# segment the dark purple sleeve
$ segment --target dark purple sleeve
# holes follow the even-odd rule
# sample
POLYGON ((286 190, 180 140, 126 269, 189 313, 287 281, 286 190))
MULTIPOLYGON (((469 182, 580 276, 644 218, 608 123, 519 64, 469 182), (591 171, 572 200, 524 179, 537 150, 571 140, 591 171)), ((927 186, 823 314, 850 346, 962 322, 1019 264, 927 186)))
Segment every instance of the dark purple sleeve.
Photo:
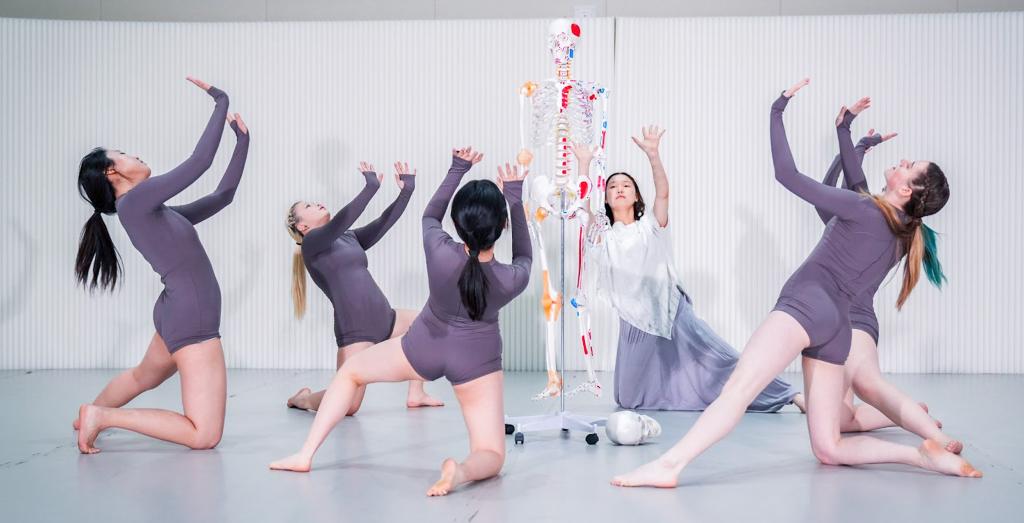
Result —
POLYGON ((230 125, 236 136, 236 144, 231 159, 223 176, 215 191, 211 194, 185 205, 170 207, 184 216, 193 224, 197 224, 214 215, 232 202, 243 172, 249 146, 249 133, 242 133, 237 124, 233 121, 230 125))
MULTIPOLYGON (((833 187, 837 185, 839 176, 843 171, 841 160, 841 155, 836 155, 825 176, 821 183, 833 187)), ((881 139, 880 135, 864 136, 855 147, 855 152, 858 162, 862 162, 867 149, 881 143, 881 139)), ((856 192, 869 192, 866 181, 861 185, 857 187, 850 187, 848 179, 844 177, 843 187, 848 190, 852 190, 856 192)), ((823 222, 827 224, 832 217, 832 215, 821 209, 816 207, 816 211, 823 222)))
POLYGON ((352 201, 336 213, 332 219, 325 225, 310 231, 304 236, 302 250, 304 256, 313 256, 325 250, 336 240, 349 229, 362 213, 380 186, 380 182, 374 172, 363 172, 366 184, 360 193, 355 196, 352 201))
POLYGON ((532 246, 524 208, 522 201, 523 180, 514 182, 505 182, 503 191, 509 207, 512 239, 512 249, 513 285, 517 293, 525 289, 529 282, 532 263, 532 246))
POLYGON ((857 155, 851 136, 851 131, 850 126, 856 115, 849 111, 845 111, 843 120, 837 128, 837 136, 839 144, 840 155, 844 173, 844 185, 851 188, 866 187, 866 177, 862 168, 863 152, 857 155))
POLYGON ((415 187, 415 175, 400 175, 400 179, 404 184, 399 196, 394 201, 377 219, 362 227, 352 230, 363 249, 367 250, 380 240, 397 221, 403 213, 409 202, 415 187))
POLYGON ((142 208, 156 208, 192 184, 211 166, 219 145, 225 123, 229 102, 228 96, 222 91, 212 86, 206 91, 216 102, 215 108, 206 127, 193 152, 186 160, 173 169, 162 175, 150 178, 131 190, 134 204, 142 208))
POLYGON ((772 105, 770 120, 770 132, 771 148, 776 180, 795 195, 830 214, 845 218, 858 216, 860 197, 853 192, 824 185, 799 172, 795 164, 787 139, 782 117, 789 99, 781 95, 772 105))
POLYGON ((447 209, 449 203, 464 176, 472 166, 472 162, 453 156, 452 163, 446 176, 437 189, 425 208, 422 218, 422 223, 424 247, 428 252, 439 244, 452 238, 442 229, 442 220, 447 209))

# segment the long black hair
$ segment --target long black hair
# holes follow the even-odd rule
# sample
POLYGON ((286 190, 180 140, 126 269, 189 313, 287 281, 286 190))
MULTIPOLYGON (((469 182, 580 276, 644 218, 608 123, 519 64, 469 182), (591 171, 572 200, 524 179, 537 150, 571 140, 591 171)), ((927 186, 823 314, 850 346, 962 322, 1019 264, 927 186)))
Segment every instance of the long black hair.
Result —
POLYGON ((75 264, 75 272, 78 281, 92 291, 98 286, 101 290, 113 290, 122 271, 121 260, 103 219, 101 214, 116 214, 114 187, 107 178, 107 172, 114 164, 104 148, 96 148, 81 159, 78 180, 78 188, 80 196, 93 207, 93 212, 83 227, 75 264))
POLYGON ((611 224, 615 222, 614 215, 610 206, 607 202, 607 183, 615 176, 622 175, 627 177, 632 183, 634 187, 637 199, 633 206, 634 218, 635 220, 639 220, 645 213, 646 205, 644 201, 638 185, 635 179, 629 174, 625 172, 616 172, 609 176, 606 181, 605 208, 605 214, 609 219, 611 224))
POLYGON ((451 211, 451 216, 458 235, 469 249, 469 258, 461 273, 458 283, 462 302, 472 320, 476 321, 482 318, 487 306, 486 296, 488 289, 488 282, 478 257, 480 251, 490 249, 500 236, 507 222, 508 213, 504 197, 496 184, 488 180, 474 180, 462 187, 454 196, 451 211))

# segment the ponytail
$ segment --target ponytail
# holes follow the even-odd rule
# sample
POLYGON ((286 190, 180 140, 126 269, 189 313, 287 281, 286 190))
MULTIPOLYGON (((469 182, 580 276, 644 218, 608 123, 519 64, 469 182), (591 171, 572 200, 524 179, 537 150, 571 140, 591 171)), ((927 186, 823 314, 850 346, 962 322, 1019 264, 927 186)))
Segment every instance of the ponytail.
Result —
POLYGON ((470 250, 468 260, 464 266, 458 281, 461 301, 471 319, 476 322, 482 318, 487 306, 488 281, 478 258, 479 250, 470 250))
POLYGON ((121 259, 102 217, 102 214, 116 214, 116 209, 114 189, 107 177, 107 171, 113 167, 113 161, 108 158, 105 150, 97 147, 81 159, 78 181, 78 188, 80 196, 93 207, 94 212, 88 219, 82 229, 75 265, 76 280, 91 292, 99 287, 101 291, 115 289, 123 269, 121 259))
POLYGON ((948 183, 942 170, 935 163, 929 163, 927 170, 911 184, 913 189, 910 198, 904 206, 904 211, 910 219, 905 223, 897 216, 895 208, 880 196, 876 195, 871 196, 872 200, 881 211, 889 227, 899 240, 906 256, 903 281, 896 308, 900 310, 919 280, 923 264, 928 279, 938 288, 946 279, 937 256, 936 236, 933 230, 923 224, 922 219, 936 213, 943 208, 949 197, 948 183))
POLYGON ((300 319, 303 318, 306 311, 306 271, 300 246, 295 248, 292 264, 292 296, 295 316, 300 319))
POLYGON ((302 253, 301 247, 304 237, 297 227, 298 220, 295 214, 296 207, 300 202, 295 202, 290 206, 286 221, 286 227, 289 234, 295 242, 297 246, 293 254, 292 267, 292 298, 295 316, 300 319, 303 318, 306 311, 306 270, 302 253))
POLYGON ((937 233, 927 225, 921 224, 921 232, 923 237, 924 247, 923 263, 926 275, 929 281, 937 288, 941 288, 947 280, 938 257, 937 248, 937 233))

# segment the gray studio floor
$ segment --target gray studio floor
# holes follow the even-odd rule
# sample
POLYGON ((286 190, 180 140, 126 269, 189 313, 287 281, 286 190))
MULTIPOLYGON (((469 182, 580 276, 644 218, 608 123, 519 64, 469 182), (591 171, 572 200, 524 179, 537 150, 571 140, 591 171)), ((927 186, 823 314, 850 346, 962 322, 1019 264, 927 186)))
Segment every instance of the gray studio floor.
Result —
MULTIPOLYGON (((926 400, 951 433, 966 440, 965 455, 987 475, 981 480, 950 478, 897 466, 846 468, 819 466, 809 451, 803 416, 791 410, 776 415, 748 414, 734 435, 696 461, 684 474, 677 490, 627 490, 610 487, 608 478, 658 455, 691 425, 697 414, 654 412, 667 433, 655 443, 640 447, 614 447, 604 438, 595 446, 586 446, 581 436, 529 435, 525 446, 510 447, 501 477, 466 488, 445 498, 428 499, 422 494, 434 480, 442 457, 463 455, 467 443, 460 415, 447 382, 428 383, 428 390, 450 403, 442 409, 407 411, 404 407, 404 385, 373 385, 362 411, 335 430, 319 453, 310 474, 269 472, 267 463, 299 448, 313 415, 283 407, 284 400, 302 385, 326 384, 330 371, 230 371, 227 425, 223 441, 215 451, 192 451, 122 431, 108 433, 99 439, 100 455, 80 456, 70 426, 79 402, 91 399, 115 371, 0 371, 0 404, 4 416, 0 454, 0 521, 243 521, 463 521, 490 522, 591 521, 637 522, 774 521, 1018 521, 1024 506, 1024 454, 1021 450, 1024 376, 900 375, 891 378, 918 398, 926 400)), ((543 383, 542 373, 508 373, 505 403, 512 414, 539 414, 546 406, 528 399, 543 383)), ((135 401, 138 406, 180 408, 177 379, 135 401)), ((604 398, 574 401, 575 411, 599 414, 614 411, 609 395, 604 398)), ((891 429, 879 432, 884 438, 916 444, 913 437, 891 429)))

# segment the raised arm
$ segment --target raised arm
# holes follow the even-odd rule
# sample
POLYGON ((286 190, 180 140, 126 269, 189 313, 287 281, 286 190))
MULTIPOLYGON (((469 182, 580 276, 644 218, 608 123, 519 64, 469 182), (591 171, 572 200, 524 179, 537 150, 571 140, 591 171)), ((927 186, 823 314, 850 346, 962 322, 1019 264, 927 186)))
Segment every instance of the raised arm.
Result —
MULTIPOLYGON (((868 134, 861 138, 853 149, 857 160, 862 164, 864 157, 867 151, 881 143, 897 136, 897 132, 884 135, 876 134, 872 128, 868 134)), ((823 184, 831 186, 837 186, 839 175, 844 171, 841 162, 841 155, 836 155, 822 182, 823 184)), ((850 181, 848 177, 844 177, 843 188, 849 190, 860 193, 868 193, 869 189, 866 179, 861 183, 856 185, 850 185, 850 181)), ((832 215, 819 208, 815 208, 823 222, 827 224, 832 215)))
POLYGON ((395 166, 396 171, 395 178, 400 190, 398 197, 385 210, 379 217, 365 226, 353 229, 353 233, 364 250, 368 249, 378 242, 398 220, 407 207, 415 187, 415 179, 416 171, 409 172, 408 164, 396 161, 395 166))
POLYGON ((249 146, 249 136, 247 128, 239 115, 228 116, 230 126, 236 137, 236 144, 229 164, 219 184, 213 193, 185 205, 170 207, 181 214, 193 224, 197 224, 214 215, 232 202, 243 172, 249 146))
POLYGON ((841 160, 845 176, 845 184, 849 187, 866 187, 866 178, 861 163, 864 154, 857 155, 851 136, 851 125, 854 118, 861 112, 870 107, 870 98, 864 96, 848 109, 844 105, 837 119, 837 135, 841 160))
POLYGON ((303 255, 311 256, 326 249, 352 226, 362 213, 380 186, 380 180, 375 172, 371 170, 372 166, 361 163, 361 173, 366 181, 364 187, 347 205, 337 212, 327 224, 309 231, 303 240, 303 255))
POLYGON ((453 150, 452 163, 445 177, 426 206, 422 218, 423 237, 425 249, 433 248, 435 242, 451 239, 443 230, 442 221, 449 204, 462 179, 472 166, 480 161, 483 157, 482 153, 474 152, 471 147, 453 150))
POLYGON ((668 221, 669 185, 665 169, 661 160, 659 150, 660 140, 665 131, 656 126, 643 127, 642 138, 632 137, 633 141, 644 151, 651 165, 655 189, 655 200, 653 208, 654 215, 660 227, 667 227, 668 221))
POLYGON ((519 171, 518 167, 506 164, 504 171, 499 165, 498 172, 498 180, 509 208, 509 218, 511 223, 512 247, 513 286, 517 293, 525 289, 529 283, 530 273, 532 265, 532 244, 522 199, 523 181, 528 174, 528 170, 519 171))
POLYGON ((831 214, 843 217, 852 217, 858 213, 859 196, 852 192, 824 185, 799 172, 795 164, 788 142, 783 121, 783 113, 790 98, 782 94, 772 105, 770 119, 770 132, 771 148, 776 180, 798 197, 831 214))
POLYGON ((150 178, 133 189, 132 199, 143 207, 158 207, 196 181, 211 165, 219 145, 226 119, 229 102, 228 96, 224 92, 201 81, 190 78, 189 80, 207 92, 216 102, 213 112, 192 154, 178 166, 162 175, 150 178))

